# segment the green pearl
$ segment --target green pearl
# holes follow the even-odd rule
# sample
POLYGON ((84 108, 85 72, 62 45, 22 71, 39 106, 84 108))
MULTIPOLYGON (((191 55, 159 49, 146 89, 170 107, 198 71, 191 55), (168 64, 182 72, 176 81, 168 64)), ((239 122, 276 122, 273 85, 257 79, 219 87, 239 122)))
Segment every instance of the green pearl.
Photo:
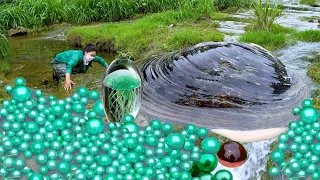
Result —
POLYGON ((309 161, 306 159, 301 159, 299 162, 300 166, 303 168, 305 168, 309 166, 309 161))
POLYGON ((288 134, 282 134, 278 136, 278 141, 281 142, 287 142, 289 138, 288 134))
POLYGON ((298 144, 302 143, 302 137, 301 136, 297 136, 294 138, 294 142, 298 144))
POLYGON ((89 133, 93 135, 94 135, 98 134, 102 132, 104 128, 104 123, 100 120, 96 118, 93 118, 89 120, 85 123, 85 130, 89 133))
POLYGON ((289 167, 291 171, 296 172, 300 170, 300 168, 301 168, 299 163, 297 162, 292 162, 291 164, 290 162, 290 167, 289 167))
MULTIPOLYGON (((303 157, 303 154, 298 152, 297 151, 294 155, 295 158, 300 159, 303 157)), ((283 149, 283 151, 284 151, 284 150, 283 149)))
POLYGON ((51 144, 51 148, 55 150, 59 150, 61 148, 62 144, 58 141, 53 141, 51 144))
POLYGON ((117 168, 112 166, 108 167, 106 169, 107 174, 116 174, 117 172, 117 168))
POLYGON ((9 157, 5 157, 2 163, 3 163, 4 167, 7 169, 12 168, 13 167, 15 162, 13 158, 9 157))
POLYGON ((14 170, 11 174, 12 177, 19 178, 17 177, 21 178, 22 176, 22 172, 18 170, 14 170))
POLYGON ((89 92, 87 88, 85 87, 80 87, 77 89, 77 93, 81 96, 83 97, 87 96, 89 92))
POLYGON ((307 177, 307 172, 305 170, 301 170, 295 174, 297 174, 297 176, 302 177, 307 177))
POLYGON ((279 142, 277 145, 277 149, 281 151, 286 151, 287 147, 288 148, 287 144, 283 142, 279 142))
POLYGON ((274 177, 278 177, 280 175, 281 171, 279 167, 275 166, 274 166, 270 168, 268 172, 270 176, 274 177))
POLYGON ((88 155, 85 156, 85 163, 89 165, 93 164, 95 159, 94 159, 93 155, 88 154, 88 155))
POLYGON ((25 158, 30 159, 31 158, 33 154, 32 151, 28 150, 27 149, 24 153, 25 158))
POLYGON ((34 122, 30 122, 26 123, 26 126, 24 127, 26 132, 33 134, 34 133, 38 132, 39 128, 37 124, 34 122))
POLYGON ((55 159, 58 155, 56 151, 54 150, 48 150, 47 153, 47 157, 50 159, 55 159))
POLYGON ((320 130, 320 122, 315 122, 312 124, 312 128, 315 132, 316 131, 320 130))
POLYGON ((57 171, 62 174, 65 174, 69 172, 70 170, 70 164, 67 162, 63 161, 57 164, 57 171))
POLYGON ((89 92, 89 98, 92 100, 98 100, 100 97, 100 93, 98 91, 94 90, 93 90, 89 92))
POLYGON ((181 165, 182 170, 186 171, 190 171, 192 168, 192 163, 190 162, 183 162, 181 165))
POLYGON ((55 160, 48 160, 46 166, 47 164, 47 168, 50 170, 52 170, 56 169, 56 165, 57 165, 55 160))
POLYGON ((49 171, 47 167, 45 166, 41 166, 39 169, 39 173, 43 175, 46 175, 48 172, 49 171))
POLYGON ((43 176, 40 174, 34 173, 27 179, 34 180, 44 180, 43 176))
POLYGON ((283 170, 283 174, 289 177, 292 176, 293 173, 288 167, 283 170))
POLYGON ((99 155, 97 161, 99 165, 103 166, 107 166, 111 164, 112 160, 111 160, 110 156, 109 156, 105 154, 101 155, 99 155))
POLYGON ((93 106, 93 111, 95 111, 99 117, 105 117, 104 104, 103 106, 102 100, 99 100, 95 102, 93 106))
POLYGON ((30 88, 21 85, 16 87, 12 90, 12 97, 15 101, 22 102, 27 100, 31 97, 31 93, 32 93, 30 89, 30 88))
POLYGON ((47 156, 43 154, 40 154, 36 156, 36 162, 39 164, 45 164, 47 161, 47 156))
POLYGON ((22 86, 20 85, 25 86, 26 84, 26 80, 24 78, 20 77, 16 78, 14 81, 14 85, 17 86, 22 86))
POLYGON ((126 123, 122 126, 122 129, 128 129, 130 133, 137 132, 138 132, 140 128, 139 127, 136 123, 130 122, 126 123))
POLYGON ((137 153, 133 152, 129 152, 126 156, 127 160, 128 160, 133 163, 137 162, 139 157, 137 153))
MULTIPOLYGON (((298 150, 298 145, 296 143, 292 143, 289 148, 292 152, 297 152, 298 150)), ((279 160, 279 162, 280 162, 280 161, 279 160)))
POLYGON ((301 121, 304 123, 311 123, 317 121, 318 117, 319 119, 319 114, 317 110, 315 108, 311 107, 307 107, 303 109, 300 114, 301 121))
POLYGON ((31 147, 31 151, 34 153, 39 154, 43 152, 45 148, 43 143, 41 142, 36 142, 32 143, 31 147))
POLYGON ((165 141, 169 148, 174 150, 178 150, 180 149, 184 146, 185 140, 179 133, 171 133, 173 134, 169 134, 166 138, 165 141))
POLYGON ((138 141, 135 139, 131 137, 128 138, 124 140, 126 141, 124 141, 126 146, 129 148, 136 148, 138 145, 138 141))
POLYGON ((6 169, 4 168, 0 168, 0 176, 5 177, 6 177, 8 173, 6 169))
POLYGON ((299 147, 299 152, 304 154, 305 153, 309 150, 309 148, 307 144, 301 144, 299 147))
POLYGON ((303 142, 308 144, 311 143, 312 143, 313 139, 314 138, 310 135, 307 135, 302 137, 303 138, 303 142))
POLYGON ((164 123, 162 126, 162 130, 166 135, 172 133, 174 129, 172 125, 168 123, 164 123))
POLYGON ((205 153, 212 154, 216 154, 220 149, 220 142, 215 138, 205 138, 201 143, 201 147, 204 152, 205 153))
POLYGON ((306 170, 307 170, 308 173, 312 173, 316 171, 317 170, 317 166, 314 164, 309 164, 309 165, 306 170))
POLYGON ((277 150, 272 152, 270 158, 271 156, 271 159, 275 162, 282 162, 284 160, 285 154, 281 151, 277 150))
POLYGON ((312 175, 312 179, 315 180, 319 180, 320 178, 320 173, 318 172, 313 172, 312 175))
POLYGON ((232 180, 233 178, 233 177, 230 171, 226 170, 221 170, 217 171, 214 175, 213 179, 216 180, 232 180))
POLYGON ((155 136, 151 135, 150 135, 146 137, 146 141, 147 145, 152 146, 156 146, 158 144, 158 140, 155 136))
POLYGON ((304 108, 309 107, 313 107, 314 105, 313 101, 310 99, 304 99, 302 102, 302 107, 304 108))
POLYGON ((9 94, 11 94, 13 89, 14 89, 13 86, 9 85, 6 85, 5 88, 5 92, 9 94))
POLYGON ((73 104, 72 109, 77 113, 84 113, 85 111, 85 107, 82 103, 78 102, 77 102, 73 104))
POLYGON ((157 120, 153 119, 155 120, 153 120, 149 123, 152 128, 156 130, 161 128, 162 126, 162 125, 161 121, 157 120))
POLYGON ((201 175, 200 178, 202 180, 214 180, 213 176, 214 177, 211 173, 205 173, 201 175))
POLYGON ((191 153, 191 159, 194 161, 199 161, 201 158, 201 156, 199 152, 195 152, 191 153))
POLYGON ((174 159, 170 156, 166 156, 164 157, 163 157, 161 161, 162 161, 162 162, 166 167, 170 167, 173 166, 174 162, 174 159))
POLYGON ((200 160, 196 162, 196 166, 202 171, 200 172, 210 172, 214 170, 217 166, 218 162, 218 159, 216 155, 210 154, 202 154, 200 160))
POLYGON ((301 108, 299 107, 296 107, 292 108, 292 111, 293 115, 299 115, 301 111, 301 108))

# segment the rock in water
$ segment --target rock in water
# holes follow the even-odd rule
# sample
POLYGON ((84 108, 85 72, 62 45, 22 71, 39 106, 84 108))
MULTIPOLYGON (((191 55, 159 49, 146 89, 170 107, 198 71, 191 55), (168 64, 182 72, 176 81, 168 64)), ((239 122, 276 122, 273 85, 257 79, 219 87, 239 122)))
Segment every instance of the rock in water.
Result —
POLYGON ((27 32, 26 28, 19 26, 18 27, 14 29, 10 29, 8 33, 8 36, 12 37, 10 36, 15 36, 26 35, 27 33, 27 32))
POLYGON ((161 119, 174 123, 185 124, 192 123, 198 126, 217 129, 219 128, 233 130, 250 130, 280 127, 285 127, 292 119, 291 108, 300 104, 303 98, 307 96, 306 86, 299 78, 287 71, 284 65, 274 56, 266 50, 259 46, 254 44, 238 43, 217 43, 209 42, 207 43, 202 43, 192 47, 153 58, 144 63, 141 70, 144 78, 142 89, 143 87, 142 113, 155 119, 161 119))

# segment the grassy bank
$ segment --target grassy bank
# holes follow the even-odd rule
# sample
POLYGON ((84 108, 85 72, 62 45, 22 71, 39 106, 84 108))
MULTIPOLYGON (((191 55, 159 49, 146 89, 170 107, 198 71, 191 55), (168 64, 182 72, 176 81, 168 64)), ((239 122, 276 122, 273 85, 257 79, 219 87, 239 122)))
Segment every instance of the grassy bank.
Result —
POLYGON ((132 22, 108 23, 92 27, 74 27, 68 32, 67 37, 68 42, 73 46, 83 46, 86 44, 91 43, 96 44, 99 49, 113 52, 117 52, 120 56, 135 58, 142 58, 157 52, 165 52, 179 49, 191 46, 204 41, 223 41, 223 34, 214 29, 219 26, 210 20, 210 18, 204 18, 204 16, 200 14, 191 12, 187 13, 182 13, 178 11, 167 11, 169 12, 158 13, 145 16, 132 22))
POLYGON ((196 1, 184 0, 146 0, 142 1, 138 0, 125 1, 111 0, 100 0, 102 1, 86 0, 22 0, 18 1, 11 1, 7 3, 0 3, 0 32, 3 32, 11 28, 14 28, 18 26, 22 26, 26 28, 31 28, 40 27, 63 22, 75 24, 85 24, 95 22, 110 22, 122 20, 133 17, 137 14, 143 14, 161 12, 170 10, 187 11, 191 11, 209 15, 214 9, 225 9, 231 7, 247 7, 252 0, 219 0, 215 1, 209 0, 200 0, 196 1))
POLYGON ((312 6, 318 7, 317 3, 320 3, 320 0, 300 0, 300 3, 303 4, 309 5, 312 6))
POLYGON ((297 31, 293 29, 285 27, 276 24, 272 26, 270 30, 265 30, 249 31, 241 35, 239 39, 240 42, 250 42, 258 44, 265 48, 269 50, 275 50, 279 49, 292 45, 298 41, 309 42, 320 42, 320 31, 316 30, 297 31))

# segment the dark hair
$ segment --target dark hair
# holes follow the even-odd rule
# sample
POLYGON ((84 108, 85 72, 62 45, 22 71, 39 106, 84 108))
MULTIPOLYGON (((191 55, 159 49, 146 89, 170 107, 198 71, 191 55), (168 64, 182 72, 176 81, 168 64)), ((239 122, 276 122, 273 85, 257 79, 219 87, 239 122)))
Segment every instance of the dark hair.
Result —
POLYGON ((96 48, 93 44, 89 44, 84 48, 83 53, 84 54, 86 52, 91 52, 96 51, 97 52, 96 48))

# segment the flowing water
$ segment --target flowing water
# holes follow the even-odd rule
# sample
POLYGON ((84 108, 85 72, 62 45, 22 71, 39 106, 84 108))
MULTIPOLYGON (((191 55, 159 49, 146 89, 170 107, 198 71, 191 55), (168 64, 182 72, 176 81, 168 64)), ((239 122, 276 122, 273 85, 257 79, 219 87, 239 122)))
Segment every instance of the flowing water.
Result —
MULTIPOLYGON (((313 54, 320 52, 320 42, 311 43, 299 42, 294 45, 274 52, 271 52, 280 59, 285 64, 286 68, 298 76, 302 78, 307 85, 310 93, 319 86, 313 83, 307 75, 307 67, 309 63, 303 60, 309 57, 313 54)), ((313 7, 299 4, 299 1, 295 0, 288 0, 284 2, 284 8, 283 15, 276 20, 277 23, 283 26, 293 28, 299 30, 308 30, 310 29, 319 30, 319 24, 316 18, 320 17, 320 7, 313 7)), ((250 156, 247 162, 239 168, 231 169, 226 168, 231 171, 234 177, 234 180, 263 180, 260 175, 262 171, 266 171, 265 164, 266 166, 267 159, 266 159, 270 152, 270 144, 276 140, 276 138, 270 140, 257 142, 248 143, 244 145, 248 151, 250 156)), ((220 28, 219 30, 227 34, 225 37, 225 41, 230 42, 235 42, 244 31, 245 23, 229 21, 227 22, 220 22, 220 28), (231 33, 235 34, 230 36, 231 33)), ((237 18, 248 18, 252 17, 252 11, 247 12, 242 12, 233 16, 237 18)), ((214 172, 220 169, 225 169, 220 164, 214 172)), ((312 179, 309 176, 308 179, 312 179)))
MULTIPOLYGON (((12 81, 17 77, 24 77, 27 81, 29 87, 44 89, 45 91, 58 97, 67 97, 62 87, 52 85, 52 71, 50 62, 57 53, 70 49, 64 39, 64 33, 59 32, 58 35, 51 35, 44 38, 31 36, 25 37, 21 37, 9 38, 11 46, 11 52, 13 64, 12 66, 13 72, 7 75, 7 78, 12 81), (48 79, 48 85, 42 85, 42 80, 48 79)), ((270 145, 275 139, 249 143, 244 144, 250 155, 248 161, 241 167, 233 169, 229 169, 232 173, 235 180, 250 180, 261 179, 260 175, 261 171, 265 170, 265 166, 267 161, 267 156, 270 152, 270 145)), ((308 85, 310 91, 316 87, 306 75, 306 68, 308 63, 301 60, 320 50, 320 43, 305 43, 299 42, 293 46, 277 51, 273 52, 286 66, 302 78, 308 85)), ((299 30, 312 29, 319 29, 317 21, 307 21, 302 19, 305 17, 320 16, 320 8, 316 8, 308 6, 299 5, 298 1, 287 0, 285 4, 284 16, 280 17, 276 22, 282 25, 295 28, 299 30)), ((244 23, 228 21, 229 22, 221 22, 221 31, 229 34, 224 41, 237 41, 237 37, 244 32, 244 23), (230 35, 231 33, 236 35, 230 35)), ((98 53, 110 64, 114 57, 107 53, 98 53)), ((104 70, 99 65, 93 64, 94 67, 89 70, 88 74, 104 70)), ((251 16, 250 12, 236 14, 235 17, 245 18, 251 16)), ((226 168, 219 165, 216 170, 226 168)))
MULTIPOLYGON (((53 57, 58 53, 75 48, 70 48, 65 40, 58 36, 54 36, 54 38, 47 36, 43 37, 31 36, 24 37, 13 37, 9 38, 11 48, 12 68, 12 72, 5 77, 12 82, 17 77, 24 77, 26 80, 29 87, 43 89, 46 94, 53 94, 60 98, 68 96, 67 95, 64 90, 62 85, 57 86, 53 84, 52 77, 53 70, 50 64, 53 57)), ((92 73, 104 71, 102 66, 96 63, 92 63, 93 68, 90 68, 88 72, 87 71, 88 76, 92 73)), ((99 52, 98 55, 105 59, 109 65, 113 59, 113 55, 107 53, 99 52)))

